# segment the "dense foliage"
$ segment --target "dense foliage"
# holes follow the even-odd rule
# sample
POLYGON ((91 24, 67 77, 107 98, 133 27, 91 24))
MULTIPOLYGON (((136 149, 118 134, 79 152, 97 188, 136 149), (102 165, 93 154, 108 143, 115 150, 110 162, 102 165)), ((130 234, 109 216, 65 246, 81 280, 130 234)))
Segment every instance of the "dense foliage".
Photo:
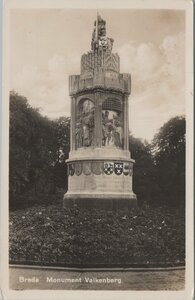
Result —
POLYGON ((30 205, 36 202, 49 202, 55 194, 58 186, 63 188, 67 188, 66 173, 66 166, 64 162, 68 155, 69 150, 70 128, 70 119, 65 117, 52 121, 47 118, 42 116, 37 109, 32 108, 28 103, 27 99, 13 92, 10 95, 10 143, 9 180, 10 204, 11 208, 30 205))
POLYGON ((185 201, 185 138, 186 126, 184 117, 176 117, 171 119, 161 127, 159 131, 155 136, 152 142, 151 149, 154 155, 154 164, 157 171, 156 174, 157 181, 161 191, 162 197, 161 202, 167 205, 172 206, 182 205, 184 209, 185 201))
POLYGON ((185 225, 184 216, 176 209, 172 210, 168 210, 162 207, 154 208, 150 208, 146 205, 141 209, 128 211, 120 210, 112 212, 100 210, 93 210, 89 211, 75 207, 72 209, 63 209, 62 206, 52 205, 48 206, 35 206, 25 210, 20 210, 10 213, 10 263, 54 265, 71 266, 93 266, 97 265, 112 266, 142 266, 168 266, 181 265, 185 264, 185 242, 184 237, 185 225))
POLYGON ((131 153, 132 158, 135 160, 133 176, 133 190, 137 196, 138 202, 140 206, 145 202, 151 205, 160 205, 159 197, 161 193, 157 180, 157 170, 155 167, 153 159, 151 152, 150 145, 146 141, 142 142, 141 140, 130 135, 129 140, 129 146, 131 153))

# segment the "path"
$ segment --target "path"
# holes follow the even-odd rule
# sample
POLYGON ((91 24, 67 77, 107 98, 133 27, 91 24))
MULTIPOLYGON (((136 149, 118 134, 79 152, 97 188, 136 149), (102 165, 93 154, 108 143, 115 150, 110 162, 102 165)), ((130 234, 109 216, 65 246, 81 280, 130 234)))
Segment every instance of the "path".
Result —
POLYGON ((185 270, 151 271, 97 271, 99 272, 90 271, 78 272, 74 271, 54 270, 37 269, 10 267, 10 288, 15 290, 32 289, 36 289, 71 290, 69 289, 78 290, 154 290, 177 290, 184 289, 185 270))

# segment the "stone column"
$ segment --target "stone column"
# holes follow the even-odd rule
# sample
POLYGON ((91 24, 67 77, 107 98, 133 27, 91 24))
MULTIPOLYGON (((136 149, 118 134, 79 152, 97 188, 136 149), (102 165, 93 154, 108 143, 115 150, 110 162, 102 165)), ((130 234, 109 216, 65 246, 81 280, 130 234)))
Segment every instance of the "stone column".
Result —
POLYGON ((76 149, 76 132, 75 128, 76 124, 76 98, 73 96, 71 96, 71 143, 70 147, 71 151, 77 150, 76 149))
POLYGON ((102 145, 102 109, 101 96, 100 92, 95 92, 95 146, 97 147, 101 147, 102 145))
POLYGON ((124 95, 124 150, 128 150, 129 148, 129 110, 128 99, 128 95, 124 95))

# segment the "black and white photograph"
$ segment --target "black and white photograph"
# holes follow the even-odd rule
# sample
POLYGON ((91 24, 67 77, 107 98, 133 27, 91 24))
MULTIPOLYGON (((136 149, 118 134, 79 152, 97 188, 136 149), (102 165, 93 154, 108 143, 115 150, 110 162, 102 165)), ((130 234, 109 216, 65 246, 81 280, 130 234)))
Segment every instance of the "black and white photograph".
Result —
POLYGON ((172 0, 163 5, 162 1, 132 2, 116 1, 116 6, 109 1, 90 2, 86 1, 60 2, 53 6, 51 1, 41 3, 30 1, 16 1, 9 1, 5 13, 5 44, 7 49, 4 62, 6 83, 4 105, 4 131, 7 136, 7 157, 4 161, 4 179, 2 212, 6 216, 3 237, 6 245, 1 274, 6 274, 10 299, 56 299, 58 294, 60 299, 86 299, 88 292, 94 291, 93 298, 98 298, 107 299, 107 292, 112 292, 112 299, 157 299, 193 299, 193 188, 192 121, 193 117, 192 60, 192 17, 193 5, 191 1, 172 0))

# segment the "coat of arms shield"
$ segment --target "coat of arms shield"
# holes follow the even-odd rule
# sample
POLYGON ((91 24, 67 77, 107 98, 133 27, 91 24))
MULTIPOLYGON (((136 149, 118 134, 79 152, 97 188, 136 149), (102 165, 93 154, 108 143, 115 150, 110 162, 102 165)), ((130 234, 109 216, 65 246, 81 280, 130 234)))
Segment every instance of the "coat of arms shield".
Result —
POLYGON ((129 162, 125 162, 123 166, 123 173, 126 177, 129 173, 130 171, 130 166, 129 162))
POLYGON ((113 173, 114 169, 114 163, 112 162, 105 162, 104 165, 104 173, 107 175, 109 175, 113 173))
POLYGON ((77 176, 81 175, 82 171, 82 163, 81 162, 77 162, 75 166, 75 172, 77 176))
POLYGON ((84 162, 83 167, 83 173, 86 175, 90 175, 91 173, 91 162, 84 162))
POLYGON ((119 162, 115 162, 117 163, 114 163, 114 170, 116 175, 121 175, 123 171, 123 163, 119 162))

